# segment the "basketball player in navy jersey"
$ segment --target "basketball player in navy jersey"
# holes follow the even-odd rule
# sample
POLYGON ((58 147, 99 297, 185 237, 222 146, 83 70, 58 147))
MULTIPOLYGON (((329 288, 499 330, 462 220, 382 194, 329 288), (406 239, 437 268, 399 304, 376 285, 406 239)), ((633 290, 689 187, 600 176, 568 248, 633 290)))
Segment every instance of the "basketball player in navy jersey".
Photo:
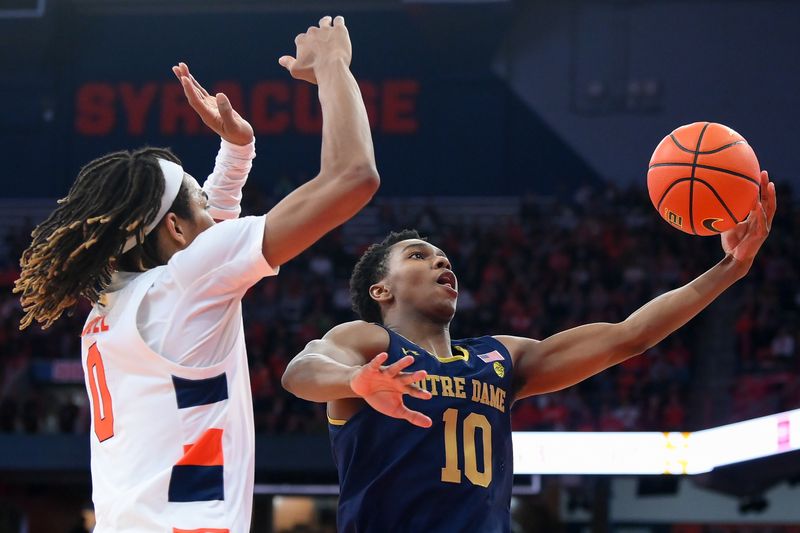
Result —
POLYGON ((646 350, 686 323, 747 272, 769 232, 776 205, 775 187, 762 171, 761 196, 747 220, 721 236, 725 256, 717 265, 686 285, 655 298, 620 323, 594 323, 565 331, 541 341, 501 335, 452 340, 448 328, 456 310, 458 282, 443 251, 421 239, 414 230, 391 234, 379 244, 372 245, 360 259, 350 280, 354 308, 363 320, 337 325, 321 339, 313 341, 292 360, 283 377, 283 387, 303 399, 327 403, 331 441, 341 484, 338 519, 339 533, 401 531, 448 532, 506 532, 510 530, 510 501, 513 471, 509 408, 517 399, 563 389, 646 350))

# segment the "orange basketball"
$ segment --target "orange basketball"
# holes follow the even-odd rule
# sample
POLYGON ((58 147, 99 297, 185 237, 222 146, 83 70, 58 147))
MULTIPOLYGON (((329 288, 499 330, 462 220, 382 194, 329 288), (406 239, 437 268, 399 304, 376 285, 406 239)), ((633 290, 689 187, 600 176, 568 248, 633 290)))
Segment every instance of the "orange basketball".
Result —
POLYGON ((697 122, 677 128, 660 142, 653 153, 648 170, 647 181, 650 198, 660 215, 673 226, 689 234, 708 236, 718 234, 729 229, 746 218, 758 198, 760 187, 760 165, 753 150, 744 138, 733 130, 721 124, 705 122, 697 122))

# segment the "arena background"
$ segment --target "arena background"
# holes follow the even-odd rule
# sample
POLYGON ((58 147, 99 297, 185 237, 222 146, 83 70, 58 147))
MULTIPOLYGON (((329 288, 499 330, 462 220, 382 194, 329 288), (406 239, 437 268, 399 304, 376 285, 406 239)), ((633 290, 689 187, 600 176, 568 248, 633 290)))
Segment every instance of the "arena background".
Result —
MULTIPOLYGON (((417 227, 450 254, 463 287, 453 334, 512 333, 539 338, 582 322, 620 320, 645 301, 698 275, 722 257, 718 240, 686 236, 667 226, 651 206, 645 190, 645 171, 654 146, 673 128, 694 121, 720 121, 745 135, 778 187, 778 211, 772 233, 749 275, 685 328, 644 355, 566 391, 519 402, 513 414, 515 431, 694 431, 800 408, 797 343, 799 293, 796 235, 800 218, 792 191, 800 177, 791 167, 796 141, 800 5, 792 1, 602 1, 420 1, 0 0, 0 249, 0 532, 81 532, 81 513, 90 498, 87 407, 77 343, 85 309, 46 331, 17 332, 20 309, 10 290, 30 231, 65 193, 82 163, 109 151, 148 144, 172 146, 190 172, 200 179, 211 170, 218 143, 189 108, 169 66, 185 60, 202 84, 227 94, 256 130, 258 155, 245 194, 245 213, 260 213, 318 170, 321 116, 314 88, 290 79, 276 59, 294 50, 293 37, 327 13, 345 15, 355 51, 352 66, 369 110, 382 185, 374 201, 364 212, 250 292, 244 303, 257 429, 257 489, 253 531, 334 531, 336 482, 321 409, 284 393, 279 377, 290 356, 333 324, 350 318, 346 281, 360 251, 392 228, 417 227)), ((717 468, 703 475, 519 475, 513 507, 517 531, 724 532, 800 532, 800 418, 785 418, 785 452, 717 468)), ((750 435, 719 444, 733 450, 750 435)), ((585 454, 600 461, 600 451, 587 444, 585 454)))

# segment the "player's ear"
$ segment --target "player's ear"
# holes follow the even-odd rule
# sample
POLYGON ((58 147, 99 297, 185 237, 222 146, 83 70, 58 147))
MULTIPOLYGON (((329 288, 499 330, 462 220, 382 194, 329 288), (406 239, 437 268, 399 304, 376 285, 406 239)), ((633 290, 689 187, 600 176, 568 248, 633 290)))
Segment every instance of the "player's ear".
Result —
POLYGON ((180 218, 173 212, 168 212, 162 221, 163 230, 169 238, 170 240, 174 241, 182 248, 187 246, 186 222, 180 218))
POLYGON ((374 300, 380 303, 383 302, 388 302, 392 297, 391 291, 388 286, 384 283, 379 282, 370 286, 369 291, 370 297, 374 300))

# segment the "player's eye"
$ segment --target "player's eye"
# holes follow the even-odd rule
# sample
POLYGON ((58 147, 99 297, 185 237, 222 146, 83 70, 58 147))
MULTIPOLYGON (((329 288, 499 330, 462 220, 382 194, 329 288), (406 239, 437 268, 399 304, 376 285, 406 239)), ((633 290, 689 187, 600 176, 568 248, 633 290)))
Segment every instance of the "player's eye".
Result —
POLYGON ((415 251, 417 252, 412 252, 409 256, 409 258, 415 258, 424 259, 424 253, 419 251, 415 251))

